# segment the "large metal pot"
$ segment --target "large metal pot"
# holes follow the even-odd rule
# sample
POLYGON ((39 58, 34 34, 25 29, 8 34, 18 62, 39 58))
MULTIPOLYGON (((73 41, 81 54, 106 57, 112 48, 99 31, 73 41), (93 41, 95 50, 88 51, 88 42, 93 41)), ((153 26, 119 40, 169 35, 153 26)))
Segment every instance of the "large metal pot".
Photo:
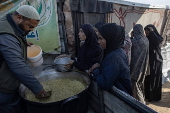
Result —
POLYGON ((25 98, 25 91, 26 93, 28 89, 23 85, 20 86, 20 90, 19 91, 22 98, 26 102, 27 106, 28 113, 87 113, 88 109, 87 95, 87 91, 89 87, 90 83, 90 79, 85 73, 79 72, 57 72, 56 70, 52 69, 41 72, 41 74, 37 77, 40 82, 57 79, 63 78, 70 79, 74 79, 79 81, 85 85, 86 87, 86 89, 82 91, 82 92, 78 94, 63 100, 55 102, 49 103, 41 103, 30 101, 25 98))

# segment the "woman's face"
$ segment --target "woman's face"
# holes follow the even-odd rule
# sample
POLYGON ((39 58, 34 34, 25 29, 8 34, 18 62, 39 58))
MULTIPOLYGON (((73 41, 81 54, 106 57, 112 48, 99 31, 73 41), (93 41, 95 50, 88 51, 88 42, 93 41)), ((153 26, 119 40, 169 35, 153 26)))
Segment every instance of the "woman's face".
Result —
POLYGON ((99 39, 98 37, 98 43, 101 45, 103 49, 106 49, 106 41, 100 34, 99 32, 98 35, 99 39))
POLYGON ((94 27, 95 33, 96 31, 97 37, 99 34, 98 29, 94 27))
POLYGON ((79 32, 78 36, 79 34, 80 41, 85 41, 86 40, 86 36, 83 31, 81 27, 80 29, 79 32))
POLYGON ((145 35, 148 36, 149 36, 150 31, 146 29, 145 30, 145 35))

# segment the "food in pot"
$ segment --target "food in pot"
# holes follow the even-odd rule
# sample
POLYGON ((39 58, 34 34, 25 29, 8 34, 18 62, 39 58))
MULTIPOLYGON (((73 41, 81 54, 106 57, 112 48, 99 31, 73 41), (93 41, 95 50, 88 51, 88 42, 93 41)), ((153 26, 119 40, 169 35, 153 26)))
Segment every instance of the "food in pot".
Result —
POLYGON ((55 80, 45 81, 41 83, 46 91, 51 91, 52 95, 49 98, 37 99, 34 94, 30 91, 27 91, 25 95, 27 100, 43 103, 49 103, 58 101, 68 98, 77 94, 83 91, 84 89, 85 91, 85 85, 79 81, 75 80, 67 79, 57 79, 55 80))

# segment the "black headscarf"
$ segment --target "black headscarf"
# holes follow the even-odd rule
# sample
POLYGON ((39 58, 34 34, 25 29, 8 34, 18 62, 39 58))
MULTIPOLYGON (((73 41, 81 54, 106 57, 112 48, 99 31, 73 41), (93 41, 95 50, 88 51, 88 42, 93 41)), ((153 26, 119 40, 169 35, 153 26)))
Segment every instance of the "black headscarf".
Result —
POLYGON ((155 26, 151 24, 148 25, 143 29, 146 30, 150 31, 148 27, 152 27, 154 32, 155 32, 157 36, 161 36, 160 35, 157 30, 155 26))
POLYGON ((159 48, 160 50, 161 45, 161 43, 163 40, 162 36, 159 34, 155 26, 151 24, 147 25, 144 29, 145 30, 151 31, 150 30, 148 27, 154 28, 153 29, 154 34, 150 32, 148 36, 145 37, 147 37, 149 41, 149 47, 150 45, 149 49, 151 50, 152 49, 158 48, 157 49, 159 48), (160 47, 157 48, 157 46, 160 46, 160 47), (156 39, 156 37, 157 37, 157 38, 156 39))
POLYGON ((106 41, 106 48, 104 52, 104 56, 105 56, 109 53, 116 49, 123 47, 125 38, 125 32, 124 27, 121 26, 116 24, 117 23, 109 23, 107 24, 106 24, 99 28, 99 32, 101 35, 106 41))
POLYGON ((86 37, 85 43, 84 44, 91 47, 91 48, 95 48, 97 46, 98 48, 99 45, 97 40, 98 38, 91 24, 85 24, 81 25, 80 29, 81 27, 86 37))
POLYGON ((99 29, 103 24, 104 26, 105 22, 99 22, 97 23, 93 26, 97 29, 99 29))
MULTIPOLYGON (((151 57, 152 55, 152 60, 154 60, 156 59, 161 62, 163 61, 163 59, 161 53, 161 42, 163 41, 163 37, 159 34, 155 26, 150 24, 148 25, 143 29, 145 30, 149 30, 150 31, 148 27, 152 27, 153 28, 153 32, 155 33, 150 32, 148 36, 147 37, 149 41, 149 54, 150 56, 148 57, 151 57), (153 56, 155 56, 157 57, 154 59, 153 56)), ((150 59, 151 59, 151 58, 148 58, 150 59)))
POLYGON ((77 61, 79 62, 83 62, 89 64, 88 70, 94 63, 100 63, 101 61, 102 51, 101 47, 98 42, 97 39, 98 38, 94 30, 92 25, 90 24, 84 24, 79 28, 82 28, 83 31, 86 36, 86 39, 83 45, 82 45, 78 54, 77 61), (95 55, 93 54, 99 55, 94 59, 93 60, 92 56, 94 57, 95 55))

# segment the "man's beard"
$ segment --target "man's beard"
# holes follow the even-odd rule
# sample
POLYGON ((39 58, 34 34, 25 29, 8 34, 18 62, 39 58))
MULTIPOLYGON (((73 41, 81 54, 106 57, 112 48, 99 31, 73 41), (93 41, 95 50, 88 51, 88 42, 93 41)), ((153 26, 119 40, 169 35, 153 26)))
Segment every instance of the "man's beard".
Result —
POLYGON ((30 31, 26 32, 25 31, 25 36, 29 34, 30 31))
POLYGON ((18 27, 26 33, 24 34, 25 36, 29 34, 30 31, 25 31, 24 28, 23 24, 21 23, 17 25, 19 26, 18 27))

